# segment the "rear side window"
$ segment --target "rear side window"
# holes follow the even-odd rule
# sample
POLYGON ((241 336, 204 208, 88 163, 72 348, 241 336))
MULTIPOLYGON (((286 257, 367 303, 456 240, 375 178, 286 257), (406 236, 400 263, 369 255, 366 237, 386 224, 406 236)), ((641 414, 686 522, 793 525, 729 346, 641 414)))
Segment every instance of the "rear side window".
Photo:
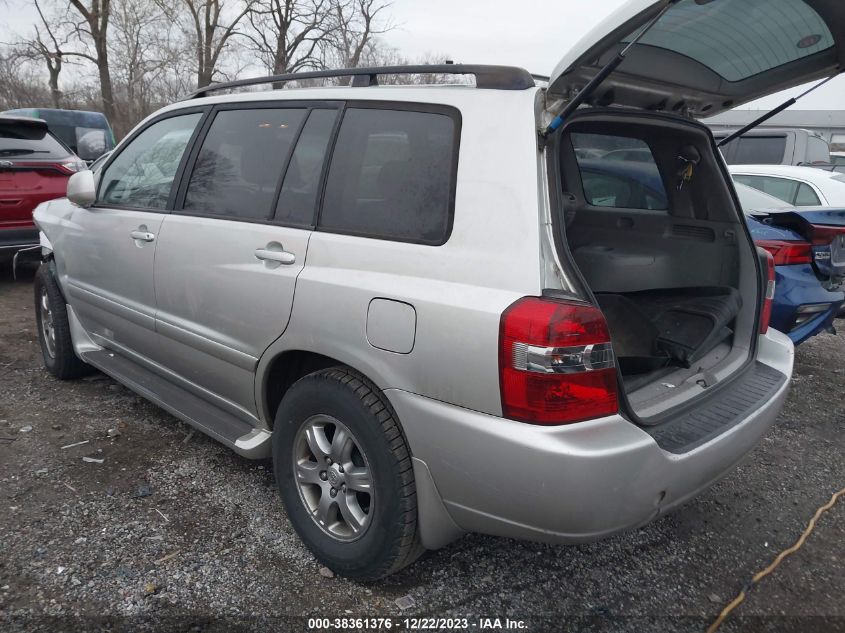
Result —
POLYGON ((167 118, 152 124, 131 140, 110 163, 105 170, 101 179, 99 200, 100 204, 145 209, 163 209, 167 207, 173 181, 186 148, 203 113, 192 113, 167 118))
POLYGON ((0 123, 0 158, 23 158, 38 159, 67 158, 70 154, 69 150, 46 130, 40 138, 32 138, 39 136, 43 133, 28 126, 24 128, 12 124, 0 123))
POLYGON ((813 189, 805 183, 800 183, 798 189, 795 201, 795 206, 817 206, 821 205, 821 201, 813 189))
POLYGON ((307 113, 306 109, 257 108, 240 110, 225 110, 218 112, 202 144, 189 181, 183 208, 201 213, 257 220, 270 218, 283 171, 296 136, 307 113))
POLYGON ((724 151, 729 164, 743 165, 754 164, 783 164, 787 140, 785 136, 746 136, 732 141, 726 145, 724 151))
POLYGON ((591 206, 602 207, 653 210, 668 210, 667 195, 650 147, 640 139, 610 135, 574 133, 570 136, 579 167, 585 199, 591 206))
POLYGON ((435 244, 444 244, 450 229, 453 199, 457 127, 456 117, 445 113, 379 109, 350 108, 346 111, 340 129, 330 167, 319 224, 320 229, 380 238, 435 244))
POLYGON ((830 149, 829 145, 824 139, 814 136, 809 136, 807 142, 807 150, 806 163, 813 164, 827 164, 831 162, 830 149))
POLYGON ((739 182, 745 184, 782 200, 790 204, 794 204, 798 189, 799 183, 793 180, 767 176, 745 175, 735 175, 734 179, 739 182))

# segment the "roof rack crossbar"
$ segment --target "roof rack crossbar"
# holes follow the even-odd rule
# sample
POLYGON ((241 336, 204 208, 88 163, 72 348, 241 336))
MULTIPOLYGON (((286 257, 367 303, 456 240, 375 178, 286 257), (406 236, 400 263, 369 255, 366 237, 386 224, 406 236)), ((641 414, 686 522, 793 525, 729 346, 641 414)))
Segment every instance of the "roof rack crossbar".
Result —
POLYGON ((436 65, 410 65, 312 71, 244 79, 212 84, 198 89, 187 95, 185 99, 200 98, 216 91, 265 84, 281 84, 292 81, 307 79, 352 77, 352 87, 365 87, 379 85, 378 76, 394 74, 436 74, 475 75, 477 88, 505 90, 524 90, 535 86, 535 80, 529 72, 519 67, 488 65, 440 64, 436 65))

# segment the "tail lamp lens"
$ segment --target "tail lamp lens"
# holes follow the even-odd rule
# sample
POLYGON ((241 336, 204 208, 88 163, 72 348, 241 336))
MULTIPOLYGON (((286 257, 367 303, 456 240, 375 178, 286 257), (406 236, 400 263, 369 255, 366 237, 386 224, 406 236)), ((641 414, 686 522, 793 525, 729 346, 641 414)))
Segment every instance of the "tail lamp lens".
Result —
POLYGON ((774 265, 812 264, 813 259, 811 246, 810 242, 800 241, 760 240, 755 243, 766 250, 774 257, 774 265))
POLYGON ((767 271, 767 279, 763 304, 760 322, 760 334, 766 334, 768 330, 771 317, 773 300, 774 299, 776 286, 775 260, 771 253, 767 249, 766 253, 767 271))
POLYGON ((532 297, 525 297, 512 304, 501 316, 499 360, 503 416, 519 421, 547 425, 567 424, 610 415, 618 411, 616 364, 606 320, 598 308, 585 304, 532 297))

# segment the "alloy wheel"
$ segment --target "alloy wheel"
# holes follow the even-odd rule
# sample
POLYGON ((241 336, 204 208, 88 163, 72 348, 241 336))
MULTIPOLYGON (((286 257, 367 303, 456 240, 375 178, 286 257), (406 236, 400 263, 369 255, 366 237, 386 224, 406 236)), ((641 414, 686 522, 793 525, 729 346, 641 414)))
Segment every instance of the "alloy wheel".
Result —
POLYGON ((328 535, 340 541, 347 542, 359 539, 369 527, 374 507, 374 497, 372 473, 366 456, 358 440, 344 424, 331 416, 320 414, 308 418, 299 430, 294 445, 293 464, 294 476, 300 497, 313 521, 328 535))

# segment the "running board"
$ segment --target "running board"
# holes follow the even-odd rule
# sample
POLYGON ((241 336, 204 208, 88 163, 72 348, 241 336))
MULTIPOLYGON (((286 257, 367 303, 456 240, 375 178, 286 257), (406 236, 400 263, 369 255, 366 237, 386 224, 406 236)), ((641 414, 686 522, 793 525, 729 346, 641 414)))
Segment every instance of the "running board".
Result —
POLYGON ((252 459, 264 459, 270 456, 270 431, 259 429, 204 400, 123 356, 107 350, 98 350, 80 353, 82 360, 102 371, 139 395, 152 402, 188 424, 228 446, 242 456, 252 459))

